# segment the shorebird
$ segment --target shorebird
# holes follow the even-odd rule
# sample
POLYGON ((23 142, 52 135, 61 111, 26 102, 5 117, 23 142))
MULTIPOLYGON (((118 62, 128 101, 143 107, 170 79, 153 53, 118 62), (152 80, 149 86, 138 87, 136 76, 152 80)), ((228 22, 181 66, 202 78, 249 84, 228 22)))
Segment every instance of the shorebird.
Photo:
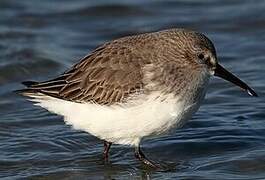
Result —
POLYGON ((75 129, 82 130, 103 140, 104 144, 103 158, 107 161, 111 143, 135 146, 135 157, 145 164, 155 168, 160 166, 156 163, 146 158, 140 147, 140 141, 144 138, 154 137, 168 132, 172 129, 182 127, 198 109, 205 95, 209 79, 212 75, 218 76, 235 84, 253 96, 258 96, 248 85, 222 67, 218 62, 214 45, 205 35, 191 30, 183 29, 171 29, 161 31, 125 37, 106 43, 82 59, 67 71, 53 79, 42 82, 27 81, 22 83, 28 87, 20 91, 23 95, 31 97, 31 101, 53 113, 63 116, 66 124, 71 125, 75 129))

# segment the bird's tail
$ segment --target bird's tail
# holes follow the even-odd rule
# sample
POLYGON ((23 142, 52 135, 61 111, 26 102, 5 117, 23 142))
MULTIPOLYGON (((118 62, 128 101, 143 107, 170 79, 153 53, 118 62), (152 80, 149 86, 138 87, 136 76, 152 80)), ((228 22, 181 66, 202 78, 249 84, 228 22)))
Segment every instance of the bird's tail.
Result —
POLYGON ((39 83, 35 81, 24 81, 21 83, 27 87, 32 87, 30 86, 35 85, 39 83))
POLYGON ((27 88, 16 90, 13 92, 20 94, 25 95, 29 93, 36 93, 36 90, 35 90, 31 88, 34 84, 35 85, 39 83, 35 81, 25 81, 21 83, 27 87, 27 88))

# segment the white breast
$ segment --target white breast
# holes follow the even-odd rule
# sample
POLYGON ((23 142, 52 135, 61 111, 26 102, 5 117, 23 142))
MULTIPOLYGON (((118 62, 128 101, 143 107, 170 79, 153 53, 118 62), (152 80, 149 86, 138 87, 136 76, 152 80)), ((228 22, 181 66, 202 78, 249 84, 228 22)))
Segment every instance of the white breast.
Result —
POLYGON ((163 133, 174 127, 181 127, 187 119, 196 111, 199 106, 199 102, 191 103, 187 101, 180 101, 172 95, 163 96, 158 92, 148 95, 141 95, 134 101, 125 105, 102 106, 95 104, 88 103, 84 104, 67 101, 59 99, 38 94, 29 94, 29 96, 33 97, 32 101, 36 102, 36 104, 52 112, 63 116, 66 123, 73 126, 73 128, 85 131, 99 138, 112 142, 120 144, 138 145, 141 139, 142 138, 163 133))

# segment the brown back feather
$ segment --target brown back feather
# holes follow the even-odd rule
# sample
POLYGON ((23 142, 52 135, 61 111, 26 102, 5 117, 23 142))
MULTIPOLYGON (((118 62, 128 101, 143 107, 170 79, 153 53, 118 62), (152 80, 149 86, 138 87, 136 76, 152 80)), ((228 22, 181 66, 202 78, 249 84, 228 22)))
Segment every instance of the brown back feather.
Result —
POLYGON ((146 63, 143 58, 138 58, 132 59, 132 51, 126 47, 121 47, 112 43, 111 45, 107 44, 97 49, 92 53, 84 58, 69 70, 57 78, 47 81, 35 84, 29 87, 29 89, 54 97, 76 102, 94 102, 100 104, 108 105, 124 101, 132 93, 139 91, 143 88, 141 66, 146 63))

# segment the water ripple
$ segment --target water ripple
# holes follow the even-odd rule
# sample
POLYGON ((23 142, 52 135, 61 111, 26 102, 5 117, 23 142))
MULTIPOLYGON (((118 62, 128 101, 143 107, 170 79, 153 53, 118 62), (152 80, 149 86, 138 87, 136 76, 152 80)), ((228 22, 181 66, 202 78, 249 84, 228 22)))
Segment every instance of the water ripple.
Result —
POLYGON ((118 0, 107 1, 103 0, 93 0, 89 1, 81 0, 72 1, 68 0, 58 1, 49 0, 43 1, 28 0, 24 1, 6 0, 0 0, 0 143, 0 178, 7 177, 11 179, 111 179, 258 179, 265 179, 264 148, 265 144, 264 101, 265 94, 264 89, 264 53, 265 1, 248 1, 214 0, 210 1, 180 0, 176 1, 118 0), (253 87, 259 93, 260 98, 251 98, 244 92, 225 81, 215 78, 210 85, 206 100, 200 110, 184 128, 177 130, 172 134, 152 139, 143 140, 143 149, 147 156, 160 162, 166 162, 175 167, 169 172, 160 172, 151 170, 140 164, 134 157, 133 148, 116 145, 111 148, 111 162, 105 165, 102 160, 103 142, 83 132, 74 130, 71 126, 65 125, 62 118, 48 112, 41 108, 34 106, 24 98, 11 91, 22 88, 20 81, 29 80, 44 80, 59 74, 102 43, 123 36, 173 27, 184 27, 204 32, 215 43, 219 60, 222 64, 253 87))

